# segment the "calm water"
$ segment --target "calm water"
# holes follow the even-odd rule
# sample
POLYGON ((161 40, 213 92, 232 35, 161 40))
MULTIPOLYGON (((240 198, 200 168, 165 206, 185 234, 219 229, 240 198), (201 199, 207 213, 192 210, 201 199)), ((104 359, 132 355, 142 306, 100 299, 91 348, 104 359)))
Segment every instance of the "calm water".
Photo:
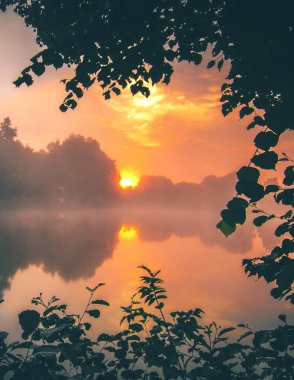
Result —
POLYGON ((81 312, 87 300, 87 292, 84 286, 93 286, 99 282, 107 283, 98 296, 110 301, 110 308, 104 308, 101 319, 95 328, 95 333, 99 331, 115 331, 119 326, 121 316, 120 305, 126 306, 139 283, 138 279, 140 272, 137 266, 143 264, 153 269, 162 269, 162 275, 169 293, 167 311, 200 307, 205 311, 207 320, 216 320, 224 325, 245 322, 257 328, 274 326, 280 313, 291 313, 290 307, 285 303, 276 301, 270 297, 268 287, 264 282, 246 278, 241 266, 242 258, 262 255, 273 243, 269 239, 272 235, 271 231, 265 230, 260 234, 250 226, 242 229, 231 238, 226 239, 215 228, 218 216, 214 214, 197 212, 157 210, 116 210, 49 211, 2 212, 0 216, 0 296, 6 300, 0 306, 1 330, 6 329, 18 336, 17 313, 26 308, 31 308, 30 299, 42 292, 46 297, 57 296, 70 305, 70 312, 81 312))

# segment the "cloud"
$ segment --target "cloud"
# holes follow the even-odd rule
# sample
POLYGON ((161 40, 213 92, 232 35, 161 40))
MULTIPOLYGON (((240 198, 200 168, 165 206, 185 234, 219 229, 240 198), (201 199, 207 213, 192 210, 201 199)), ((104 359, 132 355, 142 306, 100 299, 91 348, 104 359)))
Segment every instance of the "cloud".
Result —
MULTIPOLYGON (((150 92, 150 96, 147 98, 140 94, 133 96, 129 91, 125 91, 119 98, 113 99, 108 103, 109 108, 123 116, 124 123, 112 123, 112 128, 117 128, 123 132, 127 138, 131 139, 144 146, 161 146, 163 142, 156 130, 161 128, 159 124, 167 119, 184 118, 186 122, 190 120, 196 123, 203 123, 212 122, 218 114, 220 91, 219 86, 215 85, 206 85, 206 87, 201 87, 202 92, 195 91, 192 97, 187 97, 185 86, 185 83, 180 84, 182 85, 170 90, 164 85, 149 86, 150 92)), ((203 76, 207 79, 207 75, 203 71, 199 71, 197 80, 203 76)), ((182 69, 186 69, 188 65, 183 65, 182 69)))

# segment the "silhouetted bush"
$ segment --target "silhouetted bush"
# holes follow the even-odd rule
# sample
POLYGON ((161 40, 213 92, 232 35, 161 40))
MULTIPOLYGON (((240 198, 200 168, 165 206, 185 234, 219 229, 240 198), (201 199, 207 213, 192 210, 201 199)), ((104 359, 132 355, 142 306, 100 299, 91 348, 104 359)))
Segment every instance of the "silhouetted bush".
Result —
POLYGON ((198 308, 186 311, 178 311, 165 315, 163 310, 167 298, 162 279, 158 277, 160 271, 154 272, 144 266, 140 266, 144 271, 140 285, 129 306, 122 308, 124 315, 121 322, 126 328, 113 335, 102 333, 93 341, 87 335, 92 326, 85 317, 100 318, 100 307, 110 306, 107 301, 93 297, 104 283, 100 283, 92 289, 88 287, 89 299, 86 307, 82 315, 68 314, 66 305, 60 303, 54 295, 47 303, 41 294, 31 301, 40 310, 27 310, 19 313, 19 320, 22 330, 22 341, 7 343, 8 332, 0 332, 0 378, 5 379, 99 379, 213 379, 217 380, 226 379, 293 379, 294 361, 293 353, 294 345, 294 326, 287 324, 285 315, 278 316, 282 324, 273 330, 256 331, 245 325, 223 328, 214 322, 207 325, 202 322, 203 311, 198 308))

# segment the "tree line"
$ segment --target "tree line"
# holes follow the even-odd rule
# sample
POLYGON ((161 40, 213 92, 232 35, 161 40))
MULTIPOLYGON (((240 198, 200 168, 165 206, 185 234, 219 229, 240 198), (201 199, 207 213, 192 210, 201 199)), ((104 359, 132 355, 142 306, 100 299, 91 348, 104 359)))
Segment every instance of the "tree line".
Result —
POLYGON ((0 208, 15 206, 21 207, 40 206, 59 206, 68 207, 81 204, 85 207, 90 205, 105 206, 114 202, 118 197, 118 189, 119 175, 114 161, 109 158, 101 149, 97 141, 77 135, 69 136, 62 144, 58 141, 48 144, 47 149, 35 152, 29 147, 22 144, 17 138, 17 129, 12 127, 10 119, 6 117, 0 125, 0 175, 1 179, 0 196, 0 208))

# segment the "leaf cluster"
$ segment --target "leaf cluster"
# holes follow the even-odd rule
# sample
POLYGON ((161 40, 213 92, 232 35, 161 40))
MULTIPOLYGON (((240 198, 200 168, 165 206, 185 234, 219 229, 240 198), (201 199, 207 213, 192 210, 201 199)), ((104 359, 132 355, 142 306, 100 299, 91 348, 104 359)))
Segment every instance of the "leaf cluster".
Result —
MULTIPOLYGON (((243 265, 248 276, 256 276, 263 279, 268 283, 273 283, 277 286, 271 290, 271 295, 275 298, 284 298, 294 304, 293 284, 294 280, 293 254, 294 242, 294 219, 292 210, 294 203, 294 194, 293 183, 294 169, 293 165, 288 165, 284 170, 283 186, 275 184, 271 184, 264 186, 258 183, 260 173, 258 169, 250 166, 244 167, 239 170, 237 174, 238 180, 236 187, 238 194, 246 197, 247 199, 238 196, 234 198, 227 204, 227 208, 221 212, 222 219, 217 226, 227 237, 236 230, 236 224, 243 224, 246 219, 246 209, 250 206, 255 216, 253 220, 254 225, 259 228, 269 221, 274 219, 282 222, 275 228, 275 236, 279 238, 283 237, 282 244, 275 247, 268 255, 258 258, 247 259, 243 260, 243 265), (267 195, 271 196, 277 205, 282 205, 284 210, 281 215, 268 212, 258 207, 256 203, 267 195), (291 207, 285 213, 284 206, 291 207)), ((292 159, 285 155, 283 161, 289 162, 292 159)))
POLYGON ((268 255, 257 258, 243 260, 243 265, 248 276, 257 276, 257 278, 263 278, 266 282, 275 284, 275 287, 271 291, 272 296, 277 299, 282 299, 283 297, 294 305, 294 294, 293 290, 294 276, 294 261, 293 257, 294 247, 294 218, 292 210, 287 211, 286 213, 279 217, 272 215, 265 214, 263 210, 256 209, 252 212, 264 214, 254 218, 254 224, 259 227, 274 217, 279 218, 282 222, 275 230, 275 235, 278 237, 283 237, 281 244, 274 247, 268 255))
POLYGON ((243 324, 233 327, 222 328, 214 322, 207 325, 202 321, 203 311, 197 308, 186 311, 171 312, 168 318, 163 313, 163 307, 156 307, 162 302, 162 291, 156 293, 156 287, 165 290, 161 285, 164 281, 158 277, 159 271, 155 272, 144 266, 140 266, 145 272, 141 279, 142 284, 138 289, 137 293, 132 297, 130 305, 122 308, 124 315, 122 323, 126 324, 126 328, 115 334, 101 333, 95 341, 86 336, 91 328, 91 323, 83 321, 85 316, 99 318, 94 312, 96 305, 109 306, 106 301, 99 299, 93 300, 94 294, 102 284, 98 284, 94 289, 87 288, 90 293, 84 313, 80 315, 66 314, 67 307, 54 296, 49 302, 45 302, 42 294, 31 301, 41 311, 27 310, 19 313, 19 320, 22 331, 22 341, 8 343, 8 332, 0 331, 0 377, 4 378, 8 375, 10 379, 108 379, 190 379, 261 379, 265 378, 282 379, 293 379, 294 360, 293 356, 294 342, 294 326, 287 324, 286 315, 278 316, 282 324, 275 329, 256 331, 243 324))

